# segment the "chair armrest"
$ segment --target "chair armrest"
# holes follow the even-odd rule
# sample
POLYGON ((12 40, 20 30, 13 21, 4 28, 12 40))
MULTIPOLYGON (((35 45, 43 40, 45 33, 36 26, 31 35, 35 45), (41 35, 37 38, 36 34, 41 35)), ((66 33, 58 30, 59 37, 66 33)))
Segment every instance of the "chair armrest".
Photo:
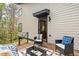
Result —
POLYGON ((62 41, 60 38, 59 40, 55 40, 55 43, 61 43, 62 41))
POLYGON ((65 48, 66 47, 70 46, 68 47, 75 46, 72 44, 65 44, 65 48))

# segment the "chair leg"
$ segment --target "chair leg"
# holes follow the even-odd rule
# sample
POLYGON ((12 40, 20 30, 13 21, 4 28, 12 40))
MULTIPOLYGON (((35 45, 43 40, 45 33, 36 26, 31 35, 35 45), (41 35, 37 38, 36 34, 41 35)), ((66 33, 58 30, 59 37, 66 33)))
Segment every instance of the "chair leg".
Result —
POLYGON ((57 48, 56 49, 56 44, 55 47, 55 52, 57 48))

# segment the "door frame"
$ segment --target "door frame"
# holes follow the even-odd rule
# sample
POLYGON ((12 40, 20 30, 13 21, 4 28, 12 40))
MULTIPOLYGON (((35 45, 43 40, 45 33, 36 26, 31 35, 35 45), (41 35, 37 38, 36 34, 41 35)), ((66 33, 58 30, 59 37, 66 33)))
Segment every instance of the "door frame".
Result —
POLYGON ((39 32, 39 25, 40 27, 39 23, 40 21, 45 21, 46 23, 46 41, 44 42, 48 42, 47 36, 48 38, 47 34, 48 36, 48 21, 46 20, 48 20, 47 16, 44 16, 40 18, 46 17, 45 18, 47 19, 45 20, 42 19, 42 20, 39 18, 38 19, 38 34, 39 32))

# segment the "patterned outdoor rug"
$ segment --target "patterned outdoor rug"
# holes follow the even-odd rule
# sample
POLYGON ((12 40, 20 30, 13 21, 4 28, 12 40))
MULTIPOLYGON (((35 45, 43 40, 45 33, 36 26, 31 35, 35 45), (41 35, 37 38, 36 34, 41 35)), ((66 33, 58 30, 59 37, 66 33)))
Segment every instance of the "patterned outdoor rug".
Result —
MULTIPOLYGON (((46 56, 65 56, 62 54, 60 55, 60 53, 54 51, 54 50, 48 49, 48 48, 40 47, 42 49, 46 51, 46 56)), ((43 52, 40 52, 39 50, 31 50, 30 52, 34 53, 36 56, 42 56, 43 52)), ((27 53, 26 55, 28 56, 32 56, 32 55, 31 55, 27 53)), ((27 48, 28 49, 28 48, 27 48)), ((33 56, 34 56, 34 55, 33 56)))

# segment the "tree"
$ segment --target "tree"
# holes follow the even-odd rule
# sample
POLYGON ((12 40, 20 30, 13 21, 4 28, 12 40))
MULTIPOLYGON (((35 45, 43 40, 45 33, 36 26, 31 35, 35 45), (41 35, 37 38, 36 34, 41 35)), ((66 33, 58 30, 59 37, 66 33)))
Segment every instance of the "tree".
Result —
POLYGON ((16 14, 19 14, 19 12, 21 8, 17 8, 17 5, 15 4, 7 4, 9 5, 4 4, 0 4, 0 42, 1 40, 0 44, 1 42, 4 43, 6 43, 6 40, 11 42, 12 43, 15 38, 17 41, 17 36, 18 38, 17 33, 18 33, 17 28, 18 28, 17 25, 17 21, 16 16, 20 17, 16 14), (4 41, 5 42, 3 42, 3 41, 4 41))

